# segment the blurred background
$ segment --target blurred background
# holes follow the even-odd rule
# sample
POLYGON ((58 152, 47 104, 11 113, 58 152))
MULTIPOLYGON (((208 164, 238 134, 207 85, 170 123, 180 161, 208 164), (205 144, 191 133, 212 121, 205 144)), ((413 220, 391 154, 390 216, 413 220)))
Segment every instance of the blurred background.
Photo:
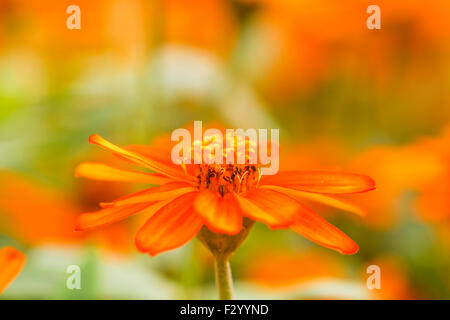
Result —
POLYGON ((355 240, 361 248, 355 256, 344 256, 318 246, 288 230, 273 231, 258 223, 231 261, 237 298, 300 299, 304 298, 371 299, 450 299, 450 67, 450 2, 446 0, 375 0, 27 0, 0 0, 0 247, 11 245, 26 253, 27 263, 21 274, 0 297, 8 299, 190 299, 215 297, 212 258, 196 239, 180 249, 151 258, 138 253, 133 244, 134 232, 143 221, 138 216, 102 229, 80 233, 72 232, 75 215, 96 209, 98 203, 136 190, 139 186, 88 181, 74 178, 74 166, 85 160, 111 161, 107 153, 87 144, 88 135, 98 133, 120 145, 150 143, 155 138, 197 121, 221 123, 226 127, 280 128, 282 169, 344 170, 371 175, 376 181, 378 190, 351 198, 369 210, 363 218, 321 207, 317 210, 355 240), (67 6, 75 4, 81 8, 81 30, 66 28, 67 6), (381 8, 381 30, 368 30, 366 7, 374 4, 381 8), (67 266, 81 266, 81 290, 66 289, 67 266), (370 264, 381 268, 381 290, 369 290, 366 286, 370 264))

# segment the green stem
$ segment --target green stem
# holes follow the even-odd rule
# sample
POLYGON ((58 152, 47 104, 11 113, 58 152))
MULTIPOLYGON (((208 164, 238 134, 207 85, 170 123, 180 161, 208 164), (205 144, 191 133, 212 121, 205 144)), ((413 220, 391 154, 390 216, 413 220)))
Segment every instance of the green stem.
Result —
POLYGON ((244 217, 243 222, 243 228, 237 235, 230 235, 212 232, 205 226, 201 229, 197 235, 198 239, 207 247, 214 257, 215 265, 215 273, 216 283, 219 294, 219 299, 226 300, 231 300, 233 297, 233 287, 230 264, 229 263, 229 259, 240 246, 247 236, 255 221, 244 217))
POLYGON ((216 284, 218 291, 220 300, 233 300, 233 286, 231 270, 230 264, 228 258, 222 255, 215 256, 215 272, 216 284))

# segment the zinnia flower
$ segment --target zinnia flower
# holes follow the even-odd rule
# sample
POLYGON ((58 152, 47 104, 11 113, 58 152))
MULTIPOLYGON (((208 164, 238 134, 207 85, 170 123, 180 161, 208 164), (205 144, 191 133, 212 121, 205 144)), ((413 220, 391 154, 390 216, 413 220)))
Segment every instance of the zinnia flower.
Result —
POLYGON ((11 283, 20 272, 23 267, 25 263, 25 255, 16 249, 11 247, 5 247, 0 250, 0 294, 5 290, 7 286, 11 283))
MULTIPOLYGON (((301 235, 325 247, 333 249, 343 254, 355 254, 358 250, 358 245, 345 234, 302 203, 302 200, 315 201, 360 214, 362 210, 349 202, 334 196, 339 195, 365 192, 375 188, 374 181, 368 176, 346 173, 290 171, 262 177, 259 165, 241 164, 176 164, 171 161, 169 145, 163 146, 132 146, 123 149, 95 134, 89 137, 89 142, 100 146, 127 161, 154 172, 121 169, 95 162, 81 163, 76 170, 76 175, 92 179, 112 181, 133 182, 156 185, 108 203, 101 203, 102 209, 96 212, 82 214, 77 218, 76 230, 85 230, 118 221, 140 212, 148 212, 149 218, 137 233, 135 240, 138 250, 154 256, 162 252, 182 246, 194 237, 202 230, 218 235, 233 236, 244 232, 249 223, 254 221, 263 222, 271 228, 290 228, 301 235)), ((193 145, 200 142, 205 149, 212 140, 203 138, 203 142, 194 141, 193 145)))

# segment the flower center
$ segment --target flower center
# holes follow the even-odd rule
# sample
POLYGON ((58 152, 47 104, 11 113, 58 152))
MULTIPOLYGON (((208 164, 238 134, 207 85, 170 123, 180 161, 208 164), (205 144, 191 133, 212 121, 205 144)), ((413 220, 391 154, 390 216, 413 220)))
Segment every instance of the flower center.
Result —
MULTIPOLYGON (((210 136, 204 137, 203 141, 197 140, 193 141, 188 152, 190 159, 194 159, 194 163, 188 162, 183 162, 179 163, 185 171, 189 168, 190 173, 193 173, 197 180, 197 186, 199 189, 204 188, 218 192, 223 196, 229 192, 241 193, 253 188, 258 184, 261 177, 260 165, 255 160, 255 156, 257 148, 257 144, 243 137, 239 136, 228 138, 234 143, 230 146, 224 145, 223 139, 215 134, 210 136)), ((182 154, 181 157, 187 156, 182 154)))
POLYGON ((251 142, 240 136, 229 138, 234 142, 233 146, 227 148, 223 144, 223 140, 213 134, 212 136, 206 138, 202 141, 194 141, 192 147, 193 157, 201 157, 206 152, 208 158, 213 159, 220 160, 221 163, 213 162, 197 164, 194 165, 194 172, 198 183, 198 187, 207 189, 218 192, 223 196, 232 191, 238 193, 244 192, 256 186, 261 178, 261 171, 258 165, 250 163, 250 152, 254 152, 257 146, 251 142), (196 144, 201 146, 201 150, 202 154, 196 154, 194 148, 196 144), (227 153, 231 151, 232 165, 227 160, 227 153))
POLYGON ((255 165, 243 164, 245 165, 219 164, 210 164, 212 165, 203 164, 199 166, 198 164, 195 172, 199 188, 204 188, 219 192, 223 196, 227 193, 232 191, 237 193, 241 193, 251 189, 257 185, 260 179, 260 169, 255 165))

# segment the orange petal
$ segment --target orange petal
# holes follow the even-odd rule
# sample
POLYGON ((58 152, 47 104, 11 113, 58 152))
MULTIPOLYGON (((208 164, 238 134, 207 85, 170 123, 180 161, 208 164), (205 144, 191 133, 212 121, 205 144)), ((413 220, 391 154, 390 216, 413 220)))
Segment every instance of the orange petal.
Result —
POLYGON ((137 233, 135 241, 137 247, 139 251, 147 253, 154 256, 159 253, 173 249, 182 246, 194 237, 202 227, 203 223, 202 219, 193 209, 193 204, 198 193, 194 192, 180 196, 163 207, 148 220, 137 233))
POLYGON ((102 207, 114 207, 149 202, 161 201, 170 199, 174 199, 176 197, 189 192, 198 192, 198 189, 193 187, 186 183, 177 182, 161 185, 156 187, 152 187, 120 198, 110 203, 101 203, 102 207))
POLYGON ((344 233, 311 210, 301 204, 301 208, 297 214, 297 222, 290 228, 306 238, 323 246, 337 251, 343 254, 355 254, 358 250, 358 245, 344 233))
POLYGON ((172 181, 161 174, 153 173, 148 173, 130 170, 125 170, 112 167, 102 163, 90 162, 85 162, 77 166, 75 170, 75 175, 78 177, 82 177, 94 180, 108 181, 131 182, 153 184, 161 184, 166 183, 172 181))
POLYGON ((363 175, 347 173, 325 172, 315 171, 307 172, 297 171, 285 172, 281 172, 275 175, 262 177, 260 183, 266 185, 276 185, 290 188, 302 191, 319 193, 340 194, 344 194, 366 192, 375 189, 375 183, 373 179, 367 176, 363 175))
POLYGON ((80 215, 76 218, 75 227, 75 231, 80 231, 97 227, 101 226, 122 220, 130 216, 151 206, 154 203, 138 203, 140 204, 128 205, 130 206, 113 207, 104 209, 91 213, 84 213, 80 215))
POLYGON ((265 189, 265 188, 277 191, 287 195, 296 200, 300 201, 305 199, 321 203, 341 210, 350 212, 362 216, 366 214, 365 210, 357 205, 347 200, 323 194, 307 192, 300 191, 288 188, 281 187, 277 186, 265 185, 260 187, 265 189))
POLYGON ((5 290, 8 285, 12 282, 22 269, 25 263, 26 259, 24 254, 14 248, 10 247, 5 247, 0 250, 0 294, 5 290))
POLYGON ((237 199, 242 210, 245 215, 254 220, 263 222, 272 228, 281 228, 290 226, 295 220, 299 205, 295 200, 281 193, 267 189, 256 188, 248 192, 243 196, 236 196, 237 199))
POLYGON ((181 171, 153 159, 151 159, 135 152, 121 148, 115 145, 96 134, 94 134, 89 137, 89 142, 100 146, 138 165, 146 167, 159 173, 163 174, 176 180, 183 181, 190 183, 193 183, 193 178, 185 174, 181 171))
POLYGON ((177 170, 180 169, 179 165, 173 163, 171 157, 171 153, 173 146, 170 140, 163 147, 159 147, 144 145, 129 145, 125 147, 125 149, 139 154, 151 159, 153 159, 157 161, 165 164, 168 166, 172 167, 177 170))
POLYGON ((238 204, 234 196, 229 193, 222 197, 216 192, 208 190, 202 190, 195 201, 195 209, 204 219, 205 225, 211 230, 219 233, 236 234, 242 229, 242 215, 238 204))

